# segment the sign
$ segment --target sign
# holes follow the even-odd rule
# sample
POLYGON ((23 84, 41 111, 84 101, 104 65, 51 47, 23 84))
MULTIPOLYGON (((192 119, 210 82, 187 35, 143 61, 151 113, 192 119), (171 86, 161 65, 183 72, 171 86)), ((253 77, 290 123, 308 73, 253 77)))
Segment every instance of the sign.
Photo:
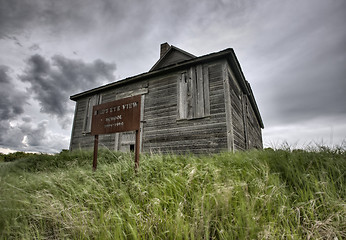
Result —
POLYGON ((135 169, 137 170, 139 163, 139 148, 140 136, 139 132, 140 128, 141 97, 141 96, 139 95, 131 97, 122 99, 94 106, 93 107, 91 129, 91 134, 95 136, 94 145, 93 168, 94 172, 97 167, 98 135, 103 134, 107 134, 119 132, 136 131, 135 156, 135 169))
POLYGON ((131 97, 118 100, 94 106, 93 109, 91 130, 91 134, 93 135, 108 134, 112 133, 130 131, 139 130, 140 126, 140 118, 141 98, 140 94, 137 96, 131 97))

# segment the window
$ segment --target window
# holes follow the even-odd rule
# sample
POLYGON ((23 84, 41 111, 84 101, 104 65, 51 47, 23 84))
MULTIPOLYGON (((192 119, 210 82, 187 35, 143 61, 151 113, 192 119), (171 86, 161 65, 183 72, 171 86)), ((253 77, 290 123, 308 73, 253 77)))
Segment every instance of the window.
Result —
POLYGON ((201 65, 195 67, 191 67, 188 71, 182 73, 178 80, 178 119, 192 119, 205 117, 210 115, 209 87, 208 68, 201 65))
POLYGON ((84 135, 86 133, 90 133, 91 131, 92 112, 93 106, 96 105, 100 104, 102 100, 101 97, 102 96, 98 94, 93 96, 92 96, 87 99, 86 106, 85 116, 84 120, 83 131, 84 135))

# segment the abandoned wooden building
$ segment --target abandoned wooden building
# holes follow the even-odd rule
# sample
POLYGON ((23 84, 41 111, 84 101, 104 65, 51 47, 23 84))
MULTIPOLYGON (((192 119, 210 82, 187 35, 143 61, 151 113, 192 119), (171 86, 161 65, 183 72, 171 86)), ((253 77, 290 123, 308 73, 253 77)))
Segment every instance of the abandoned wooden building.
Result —
MULTIPOLYGON (((70 149, 93 148, 93 136, 91 136, 91 118, 93 105, 97 105, 132 96, 141 95, 140 152, 183 153, 211 153, 226 151, 244 150, 254 148, 260 149, 263 147, 261 130, 264 126, 251 88, 242 71, 234 51, 230 48, 214 53, 198 57, 167 43, 162 43, 160 50, 160 58, 148 72, 121 80, 71 96, 70 99, 76 102, 75 112, 71 137, 70 149)), ((123 132, 111 134, 100 135, 98 146, 120 151, 130 151, 134 149, 135 141, 135 132, 123 132)))

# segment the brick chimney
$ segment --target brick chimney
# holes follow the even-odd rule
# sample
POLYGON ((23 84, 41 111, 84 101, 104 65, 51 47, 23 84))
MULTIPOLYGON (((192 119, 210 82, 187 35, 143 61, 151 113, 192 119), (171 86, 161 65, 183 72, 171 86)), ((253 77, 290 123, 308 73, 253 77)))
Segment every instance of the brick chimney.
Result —
POLYGON ((162 42, 160 49, 160 57, 161 59, 168 50, 169 50, 170 46, 167 42, 163 43, 162 42))

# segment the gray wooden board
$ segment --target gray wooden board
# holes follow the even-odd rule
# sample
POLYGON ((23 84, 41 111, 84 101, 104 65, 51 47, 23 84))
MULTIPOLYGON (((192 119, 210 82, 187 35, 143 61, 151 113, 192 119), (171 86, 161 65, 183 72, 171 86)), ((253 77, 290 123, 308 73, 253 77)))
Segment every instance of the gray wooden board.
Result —
MULTIPOLYGON (((143 151, 148 152, 154 151, 165 152, 185 153, 190 151, 196 153, 218 152, 227 149, 226 126, 225 99, 223 67, 224 62, 219 61, 209 64, 205 64, 195 72, 196 76, 191 73, 191 68, 180 70, 163 76, 159 76, 126 85, 121 85, 115 88, 102 92, 102 102, 109 102, 115 100, 119 96, 127 95, 136 92, 140 91, 145 95, 144 104, 142 128, 143 151), (197 116, 208 115, 208 108, 205 104, 209 102, 210 116, 206 118, 187 120, 179 120, 178 102, 179 96, 179 79, 182 73, 190 71, 192 78, 197 79, 190 87, 199 88, 198 92, 205 94, 205 89, 208 85, 209 93, 209 101, 205 95, 203 101, 200 94, 195 99, 199 98, 199 102, 204 102, 204 109, 197 109, 197 116), (198 83, 202 75, 207 76, 208 82, 203 82, 203 89, 198 83), (201 114, 202 110, 206 111, 201 114)), ((253 138, 249 147, 257 147, 261 145, 261 133, 253 110, 248 106, 245 124, 242 112, 245 111, 241 101, 231 101, 231 106, 235 112, 232 116, 232 120, 235 124, 232 128, 235 136, 234 143, 238 148, 245 149, 245 140, 244 129, 248 128, 248 138, 253 138)), ((77 100, 74 122, 75 126, 72 133, 73 138, 71 142, 71 148, 76 149, 80 147, 85 148, 92 148, 93 144, 93 137, 82 134, 87 98, 83 98, 77 100)), ((131 142, 123 139, 125 136, 111 134, 100 137, 100 143, 109 148, 115 148, 115 145, 123 146, 131 142)), ((191 101, 191 107, 201 107, 191 101)))

